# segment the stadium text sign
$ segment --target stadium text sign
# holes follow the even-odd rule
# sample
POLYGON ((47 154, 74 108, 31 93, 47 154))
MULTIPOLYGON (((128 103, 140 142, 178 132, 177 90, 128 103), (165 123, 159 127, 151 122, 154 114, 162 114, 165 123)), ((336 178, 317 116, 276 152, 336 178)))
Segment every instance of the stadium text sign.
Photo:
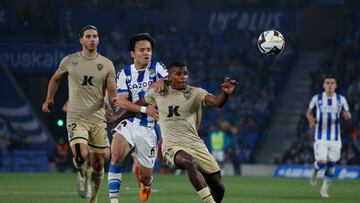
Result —
POLYGON ((45 44, 40 45, 36 44, 22 45, 4 44, 0 44, 0 62, 7 65, 11 71, 16 72, 32 72, 43 73, 54 72, 63 57, 68 54, 75 51, 77 47, 71 46, 43 45, 45 44))
MULTIPOLYGON (((282 165, 278 165, 273 175, 275 177, 279 177, 300 178, 309 178, 311 174, 312 170, 312 166, 300 166, 282 165)), ((360 179, 360 167, 358 166, 349 166, 347 167, 341 166, 335 168, 335 171, 334 178, 341 179, 360 179)), ((319 177, 323 177, 323 172, 319 173, 319 177)))

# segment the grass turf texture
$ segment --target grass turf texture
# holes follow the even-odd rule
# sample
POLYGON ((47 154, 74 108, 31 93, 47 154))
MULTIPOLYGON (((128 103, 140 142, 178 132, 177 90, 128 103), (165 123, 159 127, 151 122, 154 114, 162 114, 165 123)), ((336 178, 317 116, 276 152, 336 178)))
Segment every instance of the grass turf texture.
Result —
MULTIPOLYGON (((289 179, 265 177, 223 177, 226 189, 224 203, 283 203, 302 203, 324 202, 328 203, 335 202, 360 202, 360 181, 352 180, 333 181, 329 191, 330 199, 322 199, 319 195, 319 191, 321 184, 321 180, 316 187, 311 187, 306 179, 289 179)), ((86 199, 82 199, 76 194, 75 186, 76 174, 71 174, 49 173, 44 174, 18 173, 0 173, 0 203, 16 203, 20 202, 35 203, 62 203, 87 202, 86 199)), ((148 203, 200 203, 202 202, 185 175, 176 176, 174 175, 157 175, 154 182, 152 196, 148 203)), ((138 197, 138 187, 135 178, 132 174, 124 174, 120 197, 121 203, 132 203, 141 202, 138 197)), ((107 181, 103 181, 98 201, 100 203, 109 202, 107 190, 107 181)))

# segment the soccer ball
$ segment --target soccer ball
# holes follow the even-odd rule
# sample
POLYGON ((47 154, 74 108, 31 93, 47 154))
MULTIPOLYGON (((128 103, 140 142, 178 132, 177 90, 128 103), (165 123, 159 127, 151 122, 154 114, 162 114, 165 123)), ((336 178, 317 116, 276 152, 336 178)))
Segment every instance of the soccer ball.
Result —
POLYGON ((278 55, 284 49, 285 45, 285 41, 283 36, 279 31, 275 30, 268 30, 261 33, 261 34, 258 39, 258 47, 260 51, 264 54, 268 56, 274 55, 278 55))

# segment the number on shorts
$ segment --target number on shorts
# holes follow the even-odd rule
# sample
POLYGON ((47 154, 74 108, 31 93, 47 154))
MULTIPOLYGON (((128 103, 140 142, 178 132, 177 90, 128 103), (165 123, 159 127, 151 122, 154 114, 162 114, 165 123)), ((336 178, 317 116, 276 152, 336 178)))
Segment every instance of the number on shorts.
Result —
POLYGON ((72 124, 68 124, 67 127, 69 131, 74 131, 75 130, 77 125, 75 124, 77 123, 70 123, 72 124))

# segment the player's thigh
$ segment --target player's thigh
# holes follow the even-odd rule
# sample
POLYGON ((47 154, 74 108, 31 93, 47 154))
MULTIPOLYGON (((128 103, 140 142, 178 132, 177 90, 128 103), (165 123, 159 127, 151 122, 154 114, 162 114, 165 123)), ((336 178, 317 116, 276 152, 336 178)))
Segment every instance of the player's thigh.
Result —
POLYGON ((88 155, 88 145, 89 131, 88 126, 81 122, 69 121, 67 121, 67 126, 68 140, 71 147, 72 153, 75 156, 79 155, 78 153, 80 152, 83 158, 86 159, 88 155))
POLYGON ((123 135, 118 132, 113 133, 113 137, 111 145, 111 161, 116 164, 121 164, 121 163, 127 155, 131 149, 132 147, 128 142, 123 135))
POLYGON ((157 139, 156 134, 153 128, 149 128, 141 126, 134 126, 133 130, 135 149, 139 163, 143 166, 147 168, 153 168, 154 165, 156 160, 157 152, 157 139))
POLYGON ((163 149, 163 161, 164 161, 166 165, 170 166, 172 168, 177 168, 184 169, 186 168, 186 164, 190 161, 195 161, 194 157, 191 155, 193 154, 191 149, 189 148, 182 147, 178 146, 173 146, 171 147, 167 147, 163 149))
POLYGON ((341 155, 341 144, 339 143, 330 143, 328 149, 329 149, 328 156, 328 160, 332 162, 336 162, 340 159, 341 155))
POLYGON ((205 174, 212 174, 216 173, 220 171, 220 168, 216 160, 212 154, 210 153, 206 147, 207 146, 203 146, 203 147, 194 148, 193 150, 194 152, 193 157, 195 158, 198 165, 200 171, 205 174))
POLYGON ((325 161, 325 162, 327 161, 328 153, 328 148, 326 144, 327 143, 315 142, 314 145, 314 156, 316 161, 325 161))
POLYGON ((99 124, 88 124, 90 129, 89 136, 88 147, 89 145, 89 150, 92 154, 92 152, 104 154, 109 146, 109 144, 107 134, 107 127, 106 123, 101 123, 99 124))

